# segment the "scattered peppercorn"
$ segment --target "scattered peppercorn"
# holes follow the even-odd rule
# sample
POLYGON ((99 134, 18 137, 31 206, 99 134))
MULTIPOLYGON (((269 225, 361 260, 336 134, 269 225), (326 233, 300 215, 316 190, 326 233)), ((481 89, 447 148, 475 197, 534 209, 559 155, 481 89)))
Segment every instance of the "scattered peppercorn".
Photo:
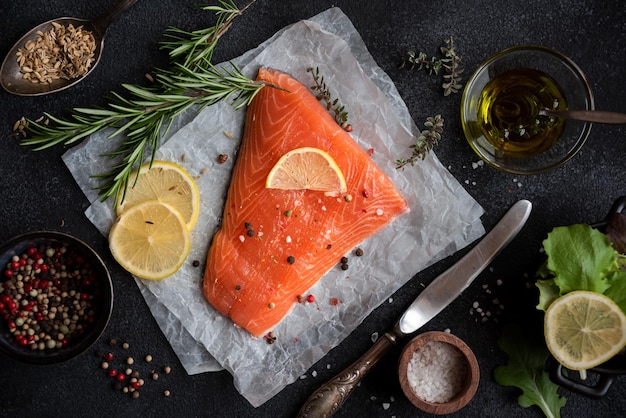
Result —
POLYGON ((304 296, 300 295, 298 295, 297 298, 298 303, 302 303, 301 304, 305 302, 305 300, 304 296))
POLYGON ((128 349, 129 347, 129 345, 126 341, 125 344, 124 342, 122 346, 124 349, 128 349))
POLYGON ((134 363, 134 359, 132 357, 128 357, 126 360, 126 362, 128 365, 132 365, 134 363))
POLYGON ((272 344, 275 343, 277 338, 274 332, 270 331, 269 333, 265 335, 265 339, 268 344, 272 344))
POLYGON ((145 361, 149 363, 150 362, 154 359, 153 358, 151 355, 146 355, 145 357, 145 361))
POLYGON ((315 302, 315 299, 314 295, 310 294, 309 294, 306 299, 306 300, 308 303, 312 303, 315 302))
POLYGON ((163 369, 163 371, 167 374, 169 374, 171 371, 171 367, 167 366, 166 365, 163 369))
POLYGON ((198 260, 194 260, 192 264, 194 268, 195 267, 199 267, 200 263, 198 260))
POLYGON ((235 288, 235 290, 239 291, 240 289, 241 291, 241 286, 240 285, 236 285, 235 288))
POLYGON ((363 251, 359 246, 355 251, 355 255, 359 257, 363 256, 364 252, 363 251))
POLYGON ((101 363, 101 368, 105 370, 109 368, 109 363, 107 363, 106 361, 101 363))
POLYGON ((284 213, 285 216, 287 217, 291 217, 293 212, 292 210, 286 210, 284 213))
POLYGON ((368 198, 369 196, 369 192, 365 189, 362 190, 362 195, 364 198, 368 198))
POLYGON ((171 393, 170 392, 169 390, 165 390, 163 393, 165 397, 169 397, 171 393))
POLYGON ((134 391, 131 396, 132 396, 133 399, 137 399, 140 395, 138 391, 134 391))
POLYGON ((255 235, 255 234, 254 230, 250 229, 249 228, 246 232, 246 235, 249 237, 254 237, 255 235))
POLYGON ((228 155, 224 154, 219 154, 218 157, 218 163, 222 164, 226 162, 228 158, 228 155))
POLYGON ((295 262, 295 257, 293 256, 288 256, 286 260, 289 264, 294 264, 295 262))
POLYGON ((348 263, 348 258, 344 256, 345 257, 342 257, 340 261, 340 265, 341 269, 345 271, 346 270, 349 268, 348 263))
POLYGON ((271 302, 268 304, 268 308, 270 309, 274 309, 275 307, 275 303, 271 302))
POLYGON ((353 198, 351 194, 347 194, 344 196, 344 200, 347 202, 351 202, 353 198))

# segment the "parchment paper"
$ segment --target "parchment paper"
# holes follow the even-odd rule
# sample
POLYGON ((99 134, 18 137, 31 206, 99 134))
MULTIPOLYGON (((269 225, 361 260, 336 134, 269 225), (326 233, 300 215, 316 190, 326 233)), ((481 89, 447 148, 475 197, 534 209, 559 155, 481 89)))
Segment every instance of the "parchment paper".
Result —
MULTIPOLYGON (((375 63, 349 19, 336 7, 307 20, 299 22, 282 30, 266 42, 233 61, 250 77, 255 77, 259 66, 273 67, 292 74, 306 85, 314 84, 306 67, 318 67, 331 91, 344 104, 354 128, 352 135, 363 148, 373 150, 372 158, 394 181, 409 203, 412 212, 400 217, 378 234, 359 245, 364 251, 364 257, 350 257, 349 271, 333 268, 309 292, 317 297, 315 304, 297 304, 275 330, 277 341, 271 345, 261 338, 254 338, 214 310, 205 300, 201 291, 203 267, 211 238, 218 226, 236 152, 242 136, 245 111, 234 111, 227 103, 221 103, 194 114, 183 115, 178 122, 181 127, 167 138, 157 152, 157 158, 175 161, 196 176, 201 195, 201 214, 192 234, 192 250, 186 264, 173 277, 157 282, 135 279, 153 314, 189 374, 225 368, 233 374, 235 387, 252 405, 259 406, 295 380, 357 327, 368 314, 422 269, 467 245, 485 232, 479 218, 483 210, 440 163, 433 153, 414 167, 396 171, 394 162, 398 157, 410 155, 409 145, 415 142, 414 134, 419 132, 391 80, 375 63), (217 164, 218 153, 231 156, 225 164, 217 164), (201 261, 201 267, 192 267, 193 260, 201 261), (337 298, 338 304, 330 304, 330 298, 337 298)), ((106 235, 114 218, 112 202, 99 202, 91 175, 103 172, 107 167, 93 164, 94 159, 115 144, 103 134, 97 134, 64 155, 64 161, 92 203, 85 214, 106 235)))

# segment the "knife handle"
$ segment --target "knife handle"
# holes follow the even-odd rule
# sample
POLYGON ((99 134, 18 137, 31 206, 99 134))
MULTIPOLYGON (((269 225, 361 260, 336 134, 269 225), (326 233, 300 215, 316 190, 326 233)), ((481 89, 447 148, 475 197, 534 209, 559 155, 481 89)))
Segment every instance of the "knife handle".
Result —
POLYGON ((376 342, 371 348, 350 366, 320 387, 309 397, 300 410, 297 418, 324 418, 332 416, 343 404, 356 386, 379 360, 397 343, 398 336, 392 332, 387 332, 380 338, 376 342))

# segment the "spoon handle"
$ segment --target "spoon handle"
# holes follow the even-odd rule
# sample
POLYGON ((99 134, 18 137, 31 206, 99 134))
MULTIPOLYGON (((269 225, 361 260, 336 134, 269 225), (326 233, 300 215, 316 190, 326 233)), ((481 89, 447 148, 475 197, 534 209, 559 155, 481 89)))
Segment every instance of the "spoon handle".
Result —
POLYGON ((317 389, 308 399, 299 411, 298 418, 326 418, 332 416, 342 406, 353 390, 371 369, 397 342, 397 335, 392 331, 386 333, 380 338, 376 342, 367 352, 346 369, 317 389))
POLYGON ((139 0, 119 0, 109 9, 100 16, 94 19, 93 22, 94 27, 103 35, 107 30, 110 25, 116 18, 133 5, 139 0))
POLYGON ((626 124, 626 114, 622 113, 605 111, 585 110, 546 110, 548 109, 539 111, 539 114, 567 119, 571 119, 597 123, 612 124, 626 124))

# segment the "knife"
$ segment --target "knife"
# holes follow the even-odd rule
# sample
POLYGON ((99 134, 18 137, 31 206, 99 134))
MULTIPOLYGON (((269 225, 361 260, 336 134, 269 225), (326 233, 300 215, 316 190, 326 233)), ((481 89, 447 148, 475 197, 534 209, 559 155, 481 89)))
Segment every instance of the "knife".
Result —
POLYGON ((374 345, 362 356, 346 369, 317 389, 308 399, 299 411, 298 418, 322 418, 332 416, 343 404, 356 386, 379 360, 402 338, 416 331, 439 313, 460 295, 518 233, 527 221, 533 205, 527 200, 520 200, 514 204, 489 233, 461 259, 438 277, 422 291, 400 318, 393 328, 376 341, 374 345))

